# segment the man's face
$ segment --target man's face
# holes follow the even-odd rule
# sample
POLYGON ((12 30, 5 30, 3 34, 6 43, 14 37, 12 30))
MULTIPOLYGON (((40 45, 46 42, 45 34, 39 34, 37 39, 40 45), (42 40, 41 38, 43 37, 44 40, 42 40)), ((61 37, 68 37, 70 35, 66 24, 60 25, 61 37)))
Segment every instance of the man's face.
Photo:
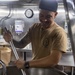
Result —
POLYGON ((44 27, 49 28, 47 27, 51 27, 50 26, 54 20, 57 14, 57 12, 52 12, 44 10, 41 10, 39 14, 39 19, 43 26, 44 27))

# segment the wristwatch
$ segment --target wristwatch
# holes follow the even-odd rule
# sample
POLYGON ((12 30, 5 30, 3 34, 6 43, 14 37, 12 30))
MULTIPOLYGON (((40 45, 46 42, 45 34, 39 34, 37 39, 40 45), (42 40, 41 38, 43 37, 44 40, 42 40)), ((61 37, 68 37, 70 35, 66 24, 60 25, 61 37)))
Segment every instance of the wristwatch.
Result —
POLYGON ((26 61, 24 65, 26 69, 29 69, 30 65, 29 67, 29 62, 27 60, 27 63, 26 61))

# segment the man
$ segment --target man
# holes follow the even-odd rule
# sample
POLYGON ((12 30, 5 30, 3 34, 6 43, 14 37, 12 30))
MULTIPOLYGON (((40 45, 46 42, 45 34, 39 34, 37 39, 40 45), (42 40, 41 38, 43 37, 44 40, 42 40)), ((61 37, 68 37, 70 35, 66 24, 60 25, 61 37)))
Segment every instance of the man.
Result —
MULTIPOLYGON (((54 20, 58 13, 57 12, 58 4, 56 0, 41 0, 39 4, 40 11, 39 16, 40 23, 35 23, 29 30, 27 34, 20 42, 16 42, 14 39, 13 42, 15 46, 15 47, 22 48, 24 47, 31 42, 32 46, 32 51, 33 59, 29 61, 20 60, 20 59, 16 61, 15 60, 15 64, 19 69, 28 68, 43 68, 56 67, 54 66, 58 65, 58 63, 62 56, 62 54, 66 52, 67 44, 67 36, 63 28, 59 26, 55 21, 54 23, 54 20)), ((12 38, 10 33, 6 34, 4 34, 4 37, 7 42, 9 42, 12 38), (10 37, 7 37, 8 36, 10 37)))

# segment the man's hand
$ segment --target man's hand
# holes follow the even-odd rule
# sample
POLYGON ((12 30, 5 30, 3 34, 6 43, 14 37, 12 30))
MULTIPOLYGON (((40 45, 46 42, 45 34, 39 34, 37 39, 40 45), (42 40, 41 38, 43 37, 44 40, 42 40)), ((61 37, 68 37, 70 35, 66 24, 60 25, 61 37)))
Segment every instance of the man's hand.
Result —
POLYGON ((14 63, 17 67, 19 69, 24 69, 24 67, 25 61, 20 59, 14 62, 14 63))
POLYGON ((12 40, 12 36, 10 32, 7 30, 8 31, 4 31, 3 34, 3 38, 4 38, 6 42, 10 42, 12 40))

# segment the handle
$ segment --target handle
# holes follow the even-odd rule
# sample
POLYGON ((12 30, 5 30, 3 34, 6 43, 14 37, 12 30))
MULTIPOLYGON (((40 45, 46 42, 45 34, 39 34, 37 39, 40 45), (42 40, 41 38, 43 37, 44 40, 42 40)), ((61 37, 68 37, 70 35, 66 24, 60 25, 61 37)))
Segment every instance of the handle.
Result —
MULTIPOLYGON (((18 60, 19 58, 18 54, 14 45, 11 39, 10 44, 12 49, 16 59, 18 60)), ((27 74, 23 71, 23 70, 22 68, 21 70, 22 74, 25 75, 27 74)))

